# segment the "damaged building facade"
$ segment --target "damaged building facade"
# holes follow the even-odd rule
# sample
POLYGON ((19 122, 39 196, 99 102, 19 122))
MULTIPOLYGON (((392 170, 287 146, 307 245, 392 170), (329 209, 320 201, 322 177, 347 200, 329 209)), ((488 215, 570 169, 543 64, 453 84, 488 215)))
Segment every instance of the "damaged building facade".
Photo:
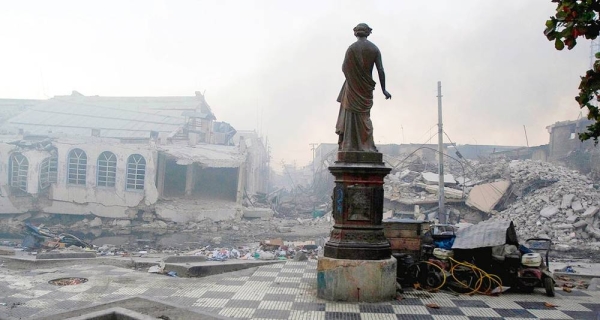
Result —
POLYGON ((5 134, 0 137, 0 215, 28 214, 50 214, 93 215, 103 218, 128 220, 150 216, 180 223, 205 220, 228 220, 242 214, 241 205, 244 195, 267 191, 268 155, 260 137, 253 132, 238 132, 226 122, 218 122, 202 94, 180 97, 112 97, 84 96, 76 92, 69 96, 58 96, 28 107, 2 124, 5 134))

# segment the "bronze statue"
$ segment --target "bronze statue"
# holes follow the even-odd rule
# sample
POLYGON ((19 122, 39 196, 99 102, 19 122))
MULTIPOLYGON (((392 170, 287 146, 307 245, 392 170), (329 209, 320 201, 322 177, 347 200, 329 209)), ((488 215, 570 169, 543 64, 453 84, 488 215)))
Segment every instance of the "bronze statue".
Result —
POLYGON ((370 110, 373 104, 373 93, 376 83, 372 78, 372 72, 374 64, 377 69, 382 90, 386 99, 391 99, 391 94, 386 91, 385 82, 385 76, 380 52, 376 45, 366 39, 373 31, 366 23, 360 23, 353 30, 358 40, 347 49, 342 68, 346 80, 343 85, 337 100, 340 104, 339 114, 336 126, 336 132, 339 136, 339 151, 354 151, 377 152, 373 139, 373 129, 370 117, 370 110))

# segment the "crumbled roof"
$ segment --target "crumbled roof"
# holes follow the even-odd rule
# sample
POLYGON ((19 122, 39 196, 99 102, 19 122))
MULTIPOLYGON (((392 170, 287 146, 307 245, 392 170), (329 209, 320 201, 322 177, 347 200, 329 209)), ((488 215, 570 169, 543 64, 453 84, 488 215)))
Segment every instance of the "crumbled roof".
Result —
POLYGON ((26 111, 8 120, 9 125, 20 128, 32 134, 64 133, 74 135, 90 136, 92 129, 99 129, 101 137, 122 138, 148 138, 152 130, 164 135, 171 135, 180 130, 185 124, 184 112, 198 112, 209 119, 214 119, 213 113, 202 95, 198 93, 194 96, 184 97, 114 97, 84 96, 75 92, 70 96, 58 96, 31 107, 26 111))
POLYGON ((197 163, 203 167, 222 168, 237 168, 245 161, 245 154, 242 153, 237 146, 231 146, 207 144, 200 144, 193 146, 181 143, 182 144, 157 145, 157 150, 175 158, 178 164, 183 165, 188 165, 192 163, 197 163))

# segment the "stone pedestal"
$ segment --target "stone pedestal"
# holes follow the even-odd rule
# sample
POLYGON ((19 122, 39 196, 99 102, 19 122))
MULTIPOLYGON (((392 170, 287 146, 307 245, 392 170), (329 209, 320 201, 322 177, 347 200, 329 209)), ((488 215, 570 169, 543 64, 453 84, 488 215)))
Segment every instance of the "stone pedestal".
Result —
POLYGON ((389 300, 395 298, 397 260, 392 257, 390 244, 384 235, 382 222, 384 193, 383 187, 384 177, 392 170, 385 166, 382 160, 382 154, 369 152, 338 152, 338 161, 328 169, 335 177, 335 186, 333 194, 333 215, 335 222, 329 241, 324 245, 324 257, 318 260, 318 298, 336 301, 355 301, 373 302, 389 300))
POLYGON ((328 169, 335 177, 335 186, 333 194, 333 216, 335 223, 329 240, 324 246, 324 256, 329 258, 340 259, 373 260, 389 259, 391 255, 390 243, 384 235, 382 221, 384 194, 383 186, 384 178, 391 170, 384 165, 381 153, 365 152, 338 152, 338 161, 328 169))
POLYGON ((336 259, 324 257, 319 259, 317 269, 317 294, 319 298, 334 301, 361 302, 376 302, 390 300, 396 298, 396 259, 392 257, 384 260, 360 260, 336 259))

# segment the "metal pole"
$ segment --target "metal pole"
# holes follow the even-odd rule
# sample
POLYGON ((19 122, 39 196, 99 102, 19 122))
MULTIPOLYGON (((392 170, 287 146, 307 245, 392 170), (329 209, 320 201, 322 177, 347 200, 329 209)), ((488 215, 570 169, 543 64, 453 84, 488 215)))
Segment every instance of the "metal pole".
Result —
POLYGON ((311 145, 312 155, 312 179, 313 187, 314 189, 315 171, 315 162, 314 164, 315 158, 315 146, 319 145, 317 144, 319 143, 309 143, 310 147, 311 145))
POLYGON ((527 133, 525 125, 523 125, 525 135, 527 146, 528 148, 529 146, 528 140, 527 133))
POLYGON ((444 202, 445 198, 444 191, 444 177, 443 154, 443 133, 442 110, 442 100, 441 85, 441 81, 438 81, 437 85, 438 93, 437 97, 438 99, 438 142, 439 176, 439 208, 438 215, 439 223, 443 224, 447 223, 446 218, 446 214, 444 202))

